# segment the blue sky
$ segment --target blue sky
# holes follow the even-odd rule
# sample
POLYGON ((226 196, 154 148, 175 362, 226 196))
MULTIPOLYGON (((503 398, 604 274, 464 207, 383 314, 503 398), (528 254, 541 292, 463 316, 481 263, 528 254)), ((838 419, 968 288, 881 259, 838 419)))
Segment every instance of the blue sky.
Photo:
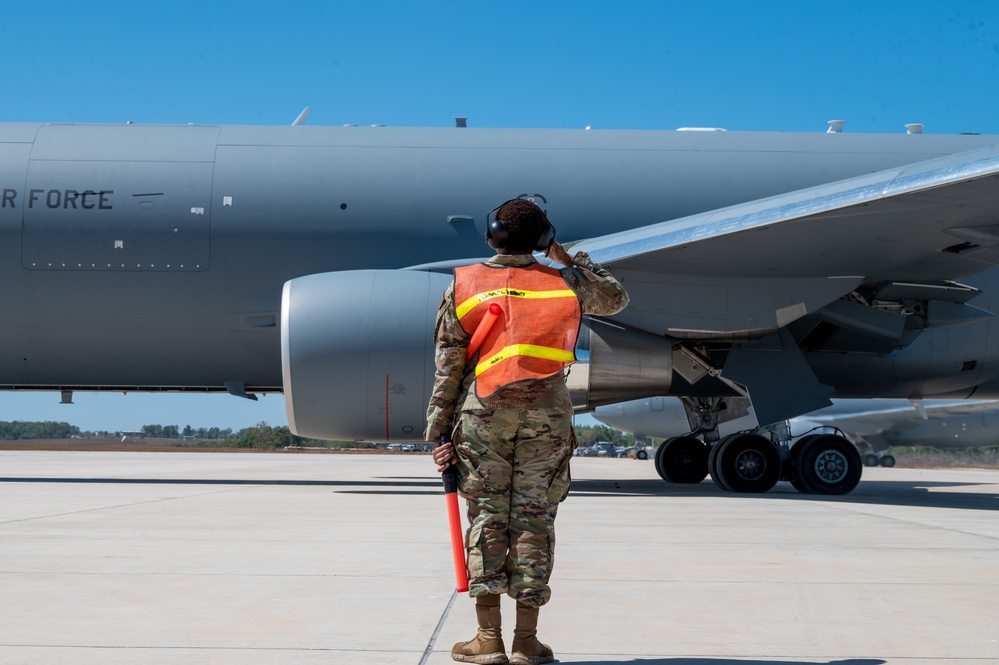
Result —
MULTIPOLYGON (((905 123, 924 123, 926 133, 999 132, 999 3, 993 2, 501 2, 204 2, 5 3, 0 16, 0 121, 288 124, 308 105, 312 125, 452 126, 454 116, 468 116, 470 127, 592 127, 610 129, 673 129, 683 126, 708 126, 739 130, 825 131, 827 119, 845 119, 847 132, 904 132, 905 123)), ((0 420, 62 419, 86 429, 136 429, 147 423, 240 428, 261 421, 286 424, 281 396, 270 396, 255 404, 227 396, 76 394, 74 406, 58 406, 58 395, 0 394, 0 420)))

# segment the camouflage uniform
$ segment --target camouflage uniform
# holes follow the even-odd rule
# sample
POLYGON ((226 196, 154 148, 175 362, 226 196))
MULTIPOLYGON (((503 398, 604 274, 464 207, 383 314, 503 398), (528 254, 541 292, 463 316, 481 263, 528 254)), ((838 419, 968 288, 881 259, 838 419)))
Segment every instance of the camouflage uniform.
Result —
MULTIPOLYGON (((442 434, 450 434, 454 440, 460 484, 458 489, 468 503, 469 530, 466 535, 470 595, 475 597, 506 592, 523 604, 534 607, 544 605, 550 598, 549 580, 553 564, 554 521, 559 503, 566 497, 569 487, 569 461, 575 447, 571 405, 563 371, 548 378, 516 382, 483 399, 476 397, 474 365, 465 366, 465 351, 470 337, 457 321, 453 283, 446 291, 436 319, 435 385, 428 410, 425 440, 432 441, 442 434)), ((621 311, 628 303, 628 294, 613 277, 581 251, 559 272, 580 300, 582 314, 609 315, 621 311)), ((490 265, 514 268, 536 262, 532 254, 498 255, 487 261, 490 265)))

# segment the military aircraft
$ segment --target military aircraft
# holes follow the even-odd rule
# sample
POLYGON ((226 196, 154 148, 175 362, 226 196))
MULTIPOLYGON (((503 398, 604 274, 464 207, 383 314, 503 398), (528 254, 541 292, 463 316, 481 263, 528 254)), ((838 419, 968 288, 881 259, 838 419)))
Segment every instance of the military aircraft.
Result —
MULTIPOLYGON (((850 440, 862 455, 865 466, 895 466, 893 455, 878 453, 892 446, 928 446, 944 450, 952 450, 999 445, 999 400, 970 400, 834 399, 832 405, 807 414, 789 419, 789 428, 792 438, 833 430, 850 440)), ((696 404, 686 404, 680 399, 653 397, 597 407, 591 414, 597 421, 632 434, 640 441, 652 436, 666 440, 656 449, 656 470, 665 481, 673 482, 674 467, 662 465, 668 442, 689 436, 697 425, 696 404)), ((719 438, 759 426, 751 410, 744 416, 719 424, 719 438)), ((675 478, 680 482, 700 482, 710 471, 705 464, 701 469, 703 474, 698 480, 679 473, 675 478)), ((639 456, 645 458, 647 454, 644 447, 639 449, 639 456)))
POLYGON ((735 491, 765 491, 784 475, 808 492, 847 493, 859 482, 861 462, 852 444, 836 436, 821 436, 788 449, 779 423, 829 404, 829 397, 999 397, 999 337, 990 313, 999 307, 998 138, 978 135, 882 134, 760 132, 477 129, 473 128, 311 127, 298 120, 292 126, 0 124, 0 303, 8 314, 0 334, 0 389, 16 390, 226 391, 241 397, 283 390, 291 429, 304 436, 419 441, 432 377, 432 322, 452 269, 491 254, 482 240, 486 212, 509 197, 528 197, 544 207, 570 251, 586 250, 621 279, 631 294, 631 306, 615 317, 586 319, 569 381, 578 410, 660 394, 699 398, 704 424, 727 419, 736 399, 750 399, 765 432, 720 441, 696 440, 689 453, 699 459, 715 451, 719 473, 735 491), (763 473, 744 473, 753 459, 769 461, 763 473))

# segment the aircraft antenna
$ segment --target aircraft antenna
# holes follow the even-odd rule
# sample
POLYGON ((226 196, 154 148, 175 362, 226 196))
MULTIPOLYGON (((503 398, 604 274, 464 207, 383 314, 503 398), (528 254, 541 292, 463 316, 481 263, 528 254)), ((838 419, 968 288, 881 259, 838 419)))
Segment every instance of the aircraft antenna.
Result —
POLYGON ((304 126, 306 123, 311 109, 307 105, 303 110, 298 116, 292 124, 292 126, 304 126))
POLYGON ((844 125, 848 122, 844 120, 831 120, 826 122, 830 125, 826 133, 842 133, 844 125))
POLYGON ((923 124, 915 123, 910 123, 905 125, 907 130, 907 134, 921 134, 924 126, 923 124))

